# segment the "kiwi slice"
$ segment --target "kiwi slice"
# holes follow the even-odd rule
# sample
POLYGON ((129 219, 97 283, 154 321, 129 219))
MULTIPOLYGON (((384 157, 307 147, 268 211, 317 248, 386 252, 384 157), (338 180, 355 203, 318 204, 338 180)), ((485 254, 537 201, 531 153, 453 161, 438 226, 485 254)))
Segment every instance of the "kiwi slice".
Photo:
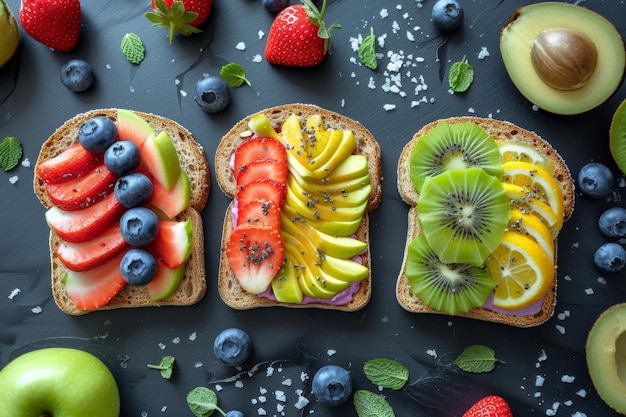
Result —
POLYGON ((482 265, 489 254, 497 248, 504 234, 510 214, 510 203, 499 180, 495 177, 486 173, 482 168, 476 168, 452 169, 433 177, 428 177, 424 182, 417 206, 419 224, 429 244, 444 263, 466 263, 477 266, 482 265))
POLYGON ((626 98, 618 107, 613 116, 609 131, 610 145, 610 151, 612 156, 620 170, 624 173, 626 173, 626 98))
POLYGON ((502 175, 501 158, 498 146, 492 136, 491 136, 474 122, 459 123, 450 125, 446 122, 439 122, 436 127, 420 138, 410 154, 410 178, 417 192, 421 193, 422 184, 426 178, 437 175, 447 170, 474 167, 480 167, 490 174, 500 179, 502 175))
POLYGON ((422 302, 430 307, 453 315, 467 312, 483 305, 494 288, 496 283, 484 266, 477 266, 461 263, 443 263, 435 252, 429 245, 424 235, 420 235, 411 242, 408 247, 406 274, 411 286, 412 292, 420 298, 422 302))

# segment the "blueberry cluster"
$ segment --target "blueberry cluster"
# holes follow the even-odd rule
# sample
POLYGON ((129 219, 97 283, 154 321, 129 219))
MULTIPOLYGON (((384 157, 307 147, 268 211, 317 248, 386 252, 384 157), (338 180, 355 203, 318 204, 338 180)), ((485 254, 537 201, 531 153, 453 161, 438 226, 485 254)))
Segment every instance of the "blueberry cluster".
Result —
MULTIPOLYGON (((583 166, 580 170, 578 176, 578 188, 584 196, 596 199, 600 199, 608 197, 615 187, 615 178, 611 170, 605 165, 594 161, 583 166)), ((616 242, 608 242, 601 245, 594 253, 594 264, 600 271, 610 273, 621 271, 626 264, 626 251, 622 245, 616 242)), ((609 238, 622 238, 626 237, 626 209, 619 207, 611 207, 603 212, 600 216, 598 222, 598 226, 602 234, 609 238)))
POLYGON ((90 152, 99 154, 104 153, 104 165, 113 173, 119 177, 114 186, 115 197, 121 205, 129 209, 122 216, 120 220, 120 231, 125 241, 133 247, 124 255, 120 264, 120 271, 126 282, 131 285, 145 285, 153 279, 157 271, 157 263, 153 255, 142 247, 148 245, 155 239, 159 229, 159 218, 153 211, 142 206, 151 196, 153 192, 153 183, 145 174, 134 171, 140 166, 141 156, 139 148, 131 141, 117 140, 117 129, 115 123, 109 118, 102 116, 96 116, 84 122, 79 129, 78 136, 79 141, 84 148, 90 152))

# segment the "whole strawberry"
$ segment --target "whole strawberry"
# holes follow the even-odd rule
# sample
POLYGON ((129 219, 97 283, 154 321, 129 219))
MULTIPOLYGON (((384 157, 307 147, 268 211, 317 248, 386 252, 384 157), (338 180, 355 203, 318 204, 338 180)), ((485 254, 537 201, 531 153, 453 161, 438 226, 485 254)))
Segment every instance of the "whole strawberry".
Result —
POLYGON ((153 23, 153 26, 162 26, 168 28, 169 32, 169 39, 170 45, 173 41, 174 35, 178 32, 186 36, 201 32, 197 27, 207 19, 210 13, 212 4, 212 0, 152 0, 151 4, 153 11, 145 13, 145 17, 153 23))
POLYGON ((501 396, 492 395, 483 398, 471 407, 462 417, 512 417, 512 413, 508 404, 501 396))
POLYGON ((27 34, 37 41, 57 51, 70 51, 76 46, 79 37, 81 24, 81 9, 79 0, 22 0, 21 7, 19 14, 20 23, 27 34))
POLYGON ((273 64, 302 67, 308 67, 318 65, 330 50, 331 30, 342 27, 336 23, 326 28, 323 18, 326 7, 326 0, 323 0, 321 11, 315 6, 311 0, 302 0, 302 4, 288 6, 279 13, 272 24, 269 32, 265 49, 265 56, 267 61, 273 64))

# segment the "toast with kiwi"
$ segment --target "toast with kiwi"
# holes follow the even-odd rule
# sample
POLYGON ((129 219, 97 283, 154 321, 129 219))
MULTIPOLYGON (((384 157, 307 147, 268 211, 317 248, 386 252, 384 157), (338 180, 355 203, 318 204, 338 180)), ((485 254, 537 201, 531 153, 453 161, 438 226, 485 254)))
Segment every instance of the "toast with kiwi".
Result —
MULTIPOLYGON (((379 205, 382 196, 380 147, 371 133, 358 122, 339 114, 314 105, 302 104, 286 104, 260 111, 241 120, 224 135, 217 148, 215 159, 215 171, 218 184, 221 189, 229 198, 233 198, 226 211, 223 224, 222 246, 218 284, 219 293, 225 303, 235 309, 247 309, 277 306, 296 308, 309 308, 332 309, 347 311, 359 310, 367 304, 371 295, 371 257, 369 249, 369 213, 379 205), (368 181, 358 186, 358 190, 335 190, 325 186, 326 200, 330 200, 329 195, 337 201, 367 188, 368 194, 362 203, 363 212, 349 236, 338 238, 347 244, 356 241, 362 249, 358 255, 358 263, 366 269, 366 276, 351 285, 353 293, 349 299, 340 302, 318 297, 309 297, 309 301, 301 301, 298 297, 297 302, 281 300, 276 297, 269 297, 246 291, 235 274, 228 259, 228 244, 234 229, 238 227, 233 220, 233 206, 239 208, 236 197, 238 186, 235 171, 243 168, 234 166, 235 153, 240 146, 255 136, 265 136, 251 130, 251 121, 260 116, 267 122, 269 130, 284 131, 286 120, 305 126, 312 116, 318 119, 326 131, 352 132, 356 145, 347 159, 363 161, 363 168, 368 181)), ((287 190, 287 202, 282 209, 281 235, 288 236, 284 230, 290 226, 316 223, 307 219, 305 214, 289 214, 288 204, 291 194, 287 190)), ((285 239, 285 263, 272 281, 271 290, 275 293, 275 284, 283 280, 284 265, 290 262, 290 252, 295 257, 300 255, 289 251, 288 239, 285 239)), ((307 254, 308 260, 318 256, 322 265, 328 264, 331 254, 318 247, 307 254)), ((332 175, 339 172, 341 167, 324 174, 324 178, 319 179, 318 184, 332 183, 332 175)), ((303 212, 316 205, 321 210, 322 202, 309 197, 306 208, 298 208, 303 212)), ((287 183, 296 176, 290 161, 287 183)), ((287 149, 287 153, 297 151, 286 144, 281 144, 287 149)))
MULTIPOLYGON (((157 300, 150 297, 146 286, 124 285, 118 293, 105 303, 96 308, 87 310, 78 308, 66 290, 63 278, 69 270, 57 255, 57 248, 64 241, 51 229, 49 240, 51 263, 51 281, 54 300, 61 310, 71 315, 79 315, 98 310, 155 306, 181 306, 194 304, 203 298, 206 289, 203 221, 200 214, 206 204, 210 189, 210 177, 209 166, 202 146, 196 141, 188 130, 172 120, 152 114, 132 111, 154 130, 155 134, 166 132, 175 148, 181 170, 185 172, 188 179, 190 191, 188 206, 173 219, 181 222, 189 220, 193 237, 193 247, 184 267, 184 275, 175 291, 165 298, 157 300)), ((60 154, 78 142, 78 133, 82 124, 95 116, 104 116, 115 122, 118 115, 118 109, 98 109, 79 114, 64 123, 43 143, 37 161, 36 172, 38 166, 60 154)), ((34 193, 46 209, 54 208, 55 204, 50 198, 46 190, 46 182, 36 173, 34 180, 34 193)), ((93 281, 90 285, 98 286, 93 281)))
MULTIPOLYGON (((397 185, 401 198, 409 205, 407 235, 404 256, 396 287, 397 302, 408 312, 446 314, 505 324, 518 327, 532 327, 543 323, 553 315, 556 301, 557 283, 556 275, 558 231, 571 216, 574 208, 574 184, 569 170, 563 159, 551 145, 535 133, 503 121, 473 117, 453 117, 432 122, 422 127, 404 147, 399 158, 397 170, 397 185), (516 295, 496 293, 496 268, 508 271, 508 265, 497 265, 499 258, 516 261, 506 250, 522 247, 523 253, 536 254, 531 263, 535 271, 543 271, 540 290, 525 301, 516 295)), ((533 288, 532 284, 524 283, 524 287, 533 288)))

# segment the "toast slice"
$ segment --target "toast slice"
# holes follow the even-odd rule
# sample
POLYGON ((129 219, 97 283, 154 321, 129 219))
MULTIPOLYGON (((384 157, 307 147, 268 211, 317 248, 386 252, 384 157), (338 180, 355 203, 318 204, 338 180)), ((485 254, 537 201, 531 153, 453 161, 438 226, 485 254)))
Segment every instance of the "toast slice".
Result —
MULTIPOLYGON (((546 158, 552 165, 555 178, 563 191, 564 205, 564 221, 568 220, 573 212, 575 196, 572 176, 564 160, 550 144, 535 133, 516 126, 511 123, 492 119, 473 117, 454 117, 431 122, 418 131, 402 150, 398 163, 397 174, 397 185, 401 198, 409 205, 407 235, 403 261, 396 285, 396 296, 399 303, 406 311, 417 313, 430 313, 447 314, 425 305, 412 291, 406 273, 408 246, 414 238, 421 234, 416 207, 419 197, 410 179, 410 153, 422 136, 434 128, 439 122, 444 121, 450 124, 472 122, 476 123, 497 141, 512 141, 532 147, 546 158)), ((555 275, 552 286, 543 299, 540 310, 536 314, 524 315, 514 315, 504 314, 483 308, 477 308, 458 316, 505 324, 518 327, 531 327, 539 325, 546 321, 553 315, 556 303, 557 283, 556 277, 557 257, 555 249, 555 257, 554 261, 555 275)))
MULTIPOLYGON (((226 245, 232 232, 232 202, 228 207, 224 217, 220 266, 218 281, 218 290, 223 301, 232 308, 241 310, 262 307, 278 306, 296 308, 314 308, 353 311, 363 308, 368 302, 371 296, 371 259, 369 247, 369 220, 368 213, 378 207, 382 197, 382 174, 380 148, 378 143, 370 132, 358 122, 337 113, 310 104, 287 104, 259 111, 265 115, 273 126, 280 126, 285 119, 293 114, 297 115, 302 122, 310 115, 317 114, 322 115, 327 129, 352 130, 357 140, 357 146, 355 152, 367 156, 372 190, 367 202, 365 213, 354 237, 368 244, 361 257, 362 263, 370 271, 368 276, 361 281, 359 288, 349 303, 340 306, 321 302, 302 304, 282 303, 246 292, 241 286, 230 268, 226 254, 226 245)), ((239 122, 224 135, 217 148, 215 159, 215 173, 219 187, 230 198, 235 197, 236 185, 230 162, 231 156, 240 144, 251 136, 248 124, 252 114, 239 122)))
MULTIPOLYGON (((157 133, 166 130, 176 149, 182 169, 186 171, 190 181, 191 191, 190 207, 177 216, 177 220, 191 219, 194 245, 186 266, 185 275, 176 292, 166 299, 159 301, 151 300, 145 287, 125 285, 123 289, 105 305, 95 310, 84 311, 78 308, 69 297, 61 280, 66 268, 56 256, 56 248, 62 240, 51 230, 49 238, 51 263, 51 280, 54 299, 61 310, 72 315, 80 315, 93 311, 152 306, 181 306, 194 304, 203 298, 206 288, 203 222, 200 213, 206 204, 210 189, 210 175, 209 166, 203 148, 184 127, 169 119, 151 114, 139 112, 134 112, 148 122, 157 133)), ((58 155, 77 141, 80 126, 87 120, 96 116, 105 116, 115 121, 118 109, 99 109, 79 114, 66 122, 53 133, 43 144, 37 160, 39 164, 58 155)), ((45 183, 35 174, 34 183, 34 192, 44 207, 49 208, 53 206, 46 192, 45 183)))

